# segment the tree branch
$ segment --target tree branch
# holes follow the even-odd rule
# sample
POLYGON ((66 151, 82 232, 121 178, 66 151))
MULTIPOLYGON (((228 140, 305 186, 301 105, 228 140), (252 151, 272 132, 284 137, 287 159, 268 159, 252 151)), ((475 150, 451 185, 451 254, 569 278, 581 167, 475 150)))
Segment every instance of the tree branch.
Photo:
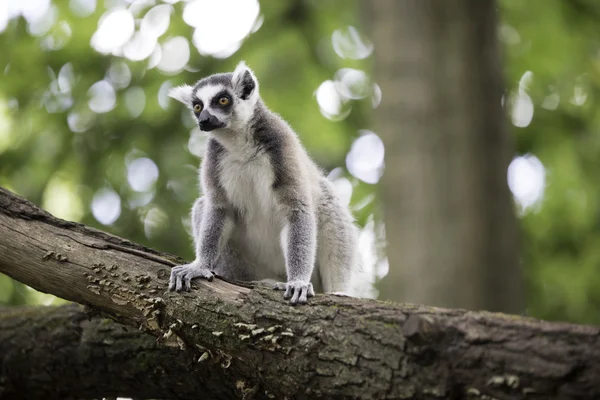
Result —
MULTIPOLYGON (((170 388, 173 397, 186 398, 201 396, 204 384, 225 386, 222 398, 232 398, 246 392, 246 398, 292 398, 367 399, 488 398, 505 399, 536 398, 597 398, 600 394, 600 329, 563 323, 550 323, 517 316, 436 308, 323 295, 312 298, 308 306, 294 307, 282 300, 281 293, 264 288, 251 289, 216 279, 212 282, 197 281, 193 292, 180 294, 166 292, 170 265, 180 261, 175 257, 145 248, 122 239, 81 225, 57 219, 23 199, 0 187, 0 271, 39 290, 94 307, 122 323, 142 330, 158 338, 163 345, 180 347, 184 358, 207 366, 186 371, 186 383, 174 370, 165 375, 163 388, 170 388)), ((121 367, 124 374, 129 373, 125 365, 105 369, 121 367)), ((0 382, 7 377, 4 368, 0 382)))
POLYGON ((212 373, 208 364, 194 362, 190 356, 178 348, 160 345, 153 336, 97 316, 93 318, 76 305, 58 307, 16 307, 0 308, 0 399, 37 399, 92 398, 125 396, 139 398, 197 398, 199 393, 212 399, 228 399, 236 396, 236 389, 222 372, 212 373), (210 377, 210 380, 198 380, 197 376, 210 377))

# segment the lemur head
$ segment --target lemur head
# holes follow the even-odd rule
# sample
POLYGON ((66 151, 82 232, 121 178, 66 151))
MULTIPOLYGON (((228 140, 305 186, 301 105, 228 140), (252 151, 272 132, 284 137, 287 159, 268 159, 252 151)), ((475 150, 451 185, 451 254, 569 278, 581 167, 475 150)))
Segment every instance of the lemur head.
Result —
POLYGON ((233 73, 219 73, 204 78, 197 82, 195 86, 183 85, 170 89, 168 95, 184 104, 193 111, 201 130, 207 132, 222 128, 237 129, 245 125, 251 117, 258 98, 258 82, 254 74, 247 66, 243 60, 238 65, 233 73))

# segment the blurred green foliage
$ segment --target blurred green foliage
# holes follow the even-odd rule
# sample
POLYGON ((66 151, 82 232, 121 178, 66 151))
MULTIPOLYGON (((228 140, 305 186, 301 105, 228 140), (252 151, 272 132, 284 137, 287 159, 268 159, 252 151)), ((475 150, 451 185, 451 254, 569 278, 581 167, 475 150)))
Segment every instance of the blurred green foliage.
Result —
POLYGON ((507 93, 518 91, 524 73, 532 71, 531 80, 525 85, 534 107, 532 122, 524 127, 512 127, 518 154, 532 153, 543 163, 546 171, 546 184, 542 201, 523 213, 521 220, 524 273, 528 284, 528 313, 541 318, 600 324, 600 180, 600 115, 597 102, 600 92, 600 3, 593 0, 504 0, 500 2, 502 23, 500 33, 504 46, 507 93))
MULTIPOLYGON (((261 1, 262 25, 245 39, 240 49, 227 59, 201 56, 192 44, 187 70, 172 75, 150 67, 148 60, 131 61, 121 56, 99 54, 89 43, 107 6, 119 5, 119 0, 100 1, 91 14, 82 18, 70 9, 71 2, 53 1, 57 17, 47 33, 40 36, 30 34, 25 18, 13 18, 0 36, 0 184, 63 218, 74 220, 189 259, 194 255, 186 228, 189 209, 198 193, 196 169, 200 159, 188 150, 192 122, 187 111, 173 101, 164 102, 165 81, 172 86, 192 82, 211 73, 232 70, 240 59, 246 60, 258 77, 265 102, 292 124, 313 157, 327 171, 340 167, 353 185, 352 200, 359 223, 364 226, 372 216, 379 222, 375 187, 350 176, 345 167, 345 157, 359 130, 370 127, 371 98, 351 102, 352 110, 347 118, 334 122, 321 115, 314 93, 321 83, 332 78, 339 69, 348 67, 369 71, 370 58, 359 60, 338 57, 331 44, 332 32, 350 25, 359 26, 361 16, 358 2, 345 0, 311 1, 295 0, 261 1), (131 78, 116 90, 116 107, 105 113, 91 113, 88 104, 90 86, 122 70, 129 70, 131 78), (134 191, 127 179, 127 164, 139 157, 148 157, 158 166, 158 178, 147 191, 134 191), (121 207, 119 218, 107 227, 98 222, 90 209, 95 194, 108 187, 119 195, 121 207), (135 117, 128 107, 143 100, 143 112, 135 117)), ((595 104, 600 88, 600 3, 595 0, 501 0, 499 36, 503 45, 507 88, 505 99, 510 114, 516 93, 525 92, 533 105, 533 119, 522 127, 510 126, 516 142, 516 155, 534 154, 546 168, 544 198, 521 212, 523 247, 523 266, 529 289, 527 313, 540 318, 600 323, 600 206, 600 115, 595 104)), ((52 299, 0 275, 0 304, 51 303, 52 299)), ((175 36, 192 37, 193 29, 182 20, 184 2, 175 2, 168 29, 158 40, 159 44, 175 36)), ((140 2, 137 18, 142 18, 156 2, 140 2)))

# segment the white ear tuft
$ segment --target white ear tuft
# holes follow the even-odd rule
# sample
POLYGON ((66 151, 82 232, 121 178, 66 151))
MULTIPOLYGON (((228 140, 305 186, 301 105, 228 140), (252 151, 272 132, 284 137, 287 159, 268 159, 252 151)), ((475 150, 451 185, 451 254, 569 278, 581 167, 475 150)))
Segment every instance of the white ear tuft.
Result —
POLYGON ((244 60, 243 60, 239 62, 235 69, 233 73, 233 77, 234 81, 242 75, 242 73, 249 69, 249 68, 245 62, 244 60))
POLYGON ((252 70, 248 67, 244 61, 241 61, 237 66, 233 73, 232 82, 234 90, 239 97, 244 100, 253 99, 258 98, 258 82, 252 70))
POLYGON ((168 92, 168 96, 184 104, 189 107, 191 107, 193 86, 188 85, 182 85, 170 89, 168 92))

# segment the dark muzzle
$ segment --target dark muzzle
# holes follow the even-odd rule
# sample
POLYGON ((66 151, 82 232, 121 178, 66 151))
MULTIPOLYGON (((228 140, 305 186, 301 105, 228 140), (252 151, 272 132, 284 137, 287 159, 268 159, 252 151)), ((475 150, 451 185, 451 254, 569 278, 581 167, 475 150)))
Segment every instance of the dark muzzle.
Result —
POLYGON ((218 120, 218 118, 211 114, 207 110, 203 110, 200 114, 198 119, 199 121, 199 126, 201 130, 207 132, 216 129, 224 127, 225 125, 224 123, 218 120))

